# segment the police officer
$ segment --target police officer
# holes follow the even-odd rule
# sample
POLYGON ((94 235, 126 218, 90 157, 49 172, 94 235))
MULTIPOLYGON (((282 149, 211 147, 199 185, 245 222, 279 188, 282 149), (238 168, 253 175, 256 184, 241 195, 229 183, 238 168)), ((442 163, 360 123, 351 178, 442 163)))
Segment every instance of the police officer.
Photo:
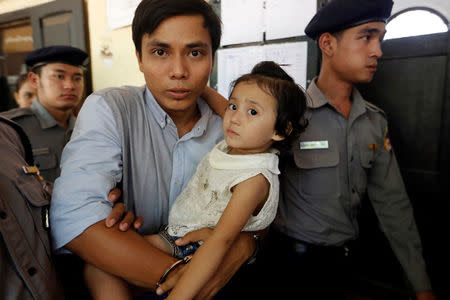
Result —
POLYGON ((84 73, 88 58, 88 54, 77 48, 66 46, 51 46, 34 50, 25 58, 25 62, 31 70, 28 74, 29 81, 37 90, 37 97, 30 107, 14 109, 1 114, 18 123, 24 130, 30 139, 33 150, 34 160, 45 180, 52 182, 60 175, 60 160, 63 148, 70 138, 75 122, 72 111, 79 103, 84 93, 85 83, 84 73))
POLYGON ((385 33, 385 23, 390 15, 393 4, 391 0, 333 0, 317 12, 305 29, 307 36, 317 41, 323 57, 319 75, 311 83, 307 91, 310 97, 309 109, 307 115, 309 125, 281 167, 281 194, 279 214, 273 226, 274 230, 267 239, 269 250, 267 258, 273 262, 272 267, 278 279, 276 291, 281 293, 280 298, 284 296, 308 299, 344 299, 346 291, 354 289, 357 283, 351 280, 352 270, 351 260, 354 241, 358 238, 359 230, 357 218, 363 197, 366 193, 373 206, 381 226, 409 281, 418 299, 434 299, 422 254, 422 248, 412 210, 390 142, 385 112, 364 100, 353 84, 371 82, 377 67, 377 61, 382 55, 380 45, 385 33))
POLYGON ((31 146, 25 133, 16 123, 0 117, 0 252, 0 299, 11 300, 43 299, 41 300, 63 299, 63 294, 51 261, 51 248, 48 235, 48 221, 46 214, 49 203, 49 195, 43 188, 33 161, 31 146))

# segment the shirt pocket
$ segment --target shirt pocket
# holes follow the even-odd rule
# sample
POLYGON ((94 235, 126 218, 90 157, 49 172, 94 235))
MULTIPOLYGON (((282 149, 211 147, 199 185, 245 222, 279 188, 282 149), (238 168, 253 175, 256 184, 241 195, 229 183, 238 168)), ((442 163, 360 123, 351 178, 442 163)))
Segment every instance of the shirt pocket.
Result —
POLYGON ((42 170, 47 170, 56 168, 57 164, 57 159, 55 154, 48 148, 36 148, 32 150, 35 163, 41 171, 42 170))
POLYGON ((45 206, 50 204, 50 198, 49 194, 44 191, 43 186, 43 181, 40 181, 35 174, 25 174, 18 177, 16 182, 16 186, 28 201, 31 204, 36 207, 40 207, 45 206))
POLYGON ((42 185, 42 181, 38 180, 36 174, 23 174, 17 178, 15 185, 22 195, 28 209, 19 213, 24 230, 23 233, 26 240, 31 241, 33 249, 38 253, 40 248, 36 238, 36 232, 48 256, 51 254, 50 244, 48 239, 49 223, 49 215, 50 195, 43 190, 42 185), (34 226, 30 227, 31 218, 34 226), (28 229, 33 228, 32 231, 28 229))
POLYGON ((310 196, 326 196, 337 195, 339 192, 339 173, 338 169, 339 159, 339 151, 335 147, 330 149, 311 149, 303 150, 299 149, 294 152, 294 160, 300 188, 301 192, 310 196))

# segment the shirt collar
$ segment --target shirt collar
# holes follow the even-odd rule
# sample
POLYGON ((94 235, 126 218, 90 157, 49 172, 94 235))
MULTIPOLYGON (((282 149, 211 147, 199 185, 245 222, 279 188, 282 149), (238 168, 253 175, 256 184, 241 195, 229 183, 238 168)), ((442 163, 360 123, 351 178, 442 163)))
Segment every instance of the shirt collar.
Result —
POLYGON ((168 115, 167 114, 160 106, 152 94, 149 90, 148 87, 145 87, 144 95, 144 99, 152 114, 155 119, 161 128, 163 128, 166 126, 167 122, 168 115))
MULTIPOLYGON (((317 76, 311 82, 307 90, 308 99, 307 100, 307 106, 310 108, 318 108, 323 106, 327 104, 331 105, 328 100, 322 92, 316 85, 317 76)), ((351 115, 355 116, 355 117, 360 115, 366 112, 366 107, 364 103, 364 99, 358 90, 354 87, 352 91, 352 97, 351 95, 352 104, 351 115)))
POLYGON ((74 128, 76 120, 76 117, 72 114, 71 114, 68 121, 68 126, 66 130, 67 131, 72 131, 74 128))
MULTIPOLYGON (((146 86, 144 94, 144 98, 149 108, 155 119, 161 128, 165 128, 167 124, 168 120, 171 120, 170 116, 163 110, 147 87, 146 86)), ((191 132, 193 136, 200 136, 206 131, 207 125, 211 115, 212 115, 212 111, 202 98, 197 99, 197 104, 201 114, 201 118, 197 122, 193 128, 191 132)))
POLYGON ((349 120, 355 119, 359 116, 363 114, 367 111, 365 103, 363 98, 359 91, 354 87, 352 93, 352 105, 351 112, 349 118, 349 120))
POLYGON ((42 128, 45 129, 58 125, 56 121, 53 117, 42 105, 36 97, 32 103, 30 107, 30 108, 33 112, 39 121, 42 128))
POLYGON ((316 83, 317 77, 316 76, 311 82, 307 90, 307 107, 312 108, 318 108, 328 103, 330 103, 329 102, 322 92, 317 86, 316 83))
MULTIPOLYGON (((39 121, 41 128, 45 129, 49 128, 60 125, 57 122, 53 117, 39 101, 36 97, 29 108, 33 111, 33 112, 39 121)), ((72 114, 71 114, 68 120, 68 125, 66 131, 70 131, 74 129, 76 119, 74 115, 72 114)))

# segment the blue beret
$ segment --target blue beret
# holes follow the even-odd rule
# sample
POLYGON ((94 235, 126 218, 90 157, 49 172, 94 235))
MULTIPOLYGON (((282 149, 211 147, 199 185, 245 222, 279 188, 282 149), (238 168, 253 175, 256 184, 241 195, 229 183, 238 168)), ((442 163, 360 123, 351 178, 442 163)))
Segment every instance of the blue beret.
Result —
POLYGON ((80 49, 74 47, 68 46, 50 46, 48 47, 40 48, 35 50, 28 54, 25 58, 25 63, 30 67, 35 67, 40 65, 44 65, 48 63, 52 63, 57 62, 68 64, 76 66, 86 66, 89 60, 88 54, 80 49))
POLYGON ((332 0, 318 11, 308 24, 305 30, 307 36, 315 40, 319 38, 322 33, 329 32, 331 33, 371 22, 385 22, 390 16, 393 4, 393 0, 332 0))

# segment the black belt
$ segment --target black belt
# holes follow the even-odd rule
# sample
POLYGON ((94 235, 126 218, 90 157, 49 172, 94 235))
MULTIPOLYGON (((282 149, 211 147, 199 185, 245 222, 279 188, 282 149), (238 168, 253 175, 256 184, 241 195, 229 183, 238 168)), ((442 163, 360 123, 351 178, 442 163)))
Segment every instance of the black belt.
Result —
POLYGON ((294 252, 300 255, 309 254, 314 253, 319 255, 321 254, 325 255, 342 256, 347 257, 352 253, 354 246, 355 241, 349 241, 343 244, 338 246, 330 245, 319 245, 296 239, 288 236, 280 232, 276 231, 271 231, 273 242, 277 243, 281 247, 287 247, 284 249, 289 249, 294 252))

